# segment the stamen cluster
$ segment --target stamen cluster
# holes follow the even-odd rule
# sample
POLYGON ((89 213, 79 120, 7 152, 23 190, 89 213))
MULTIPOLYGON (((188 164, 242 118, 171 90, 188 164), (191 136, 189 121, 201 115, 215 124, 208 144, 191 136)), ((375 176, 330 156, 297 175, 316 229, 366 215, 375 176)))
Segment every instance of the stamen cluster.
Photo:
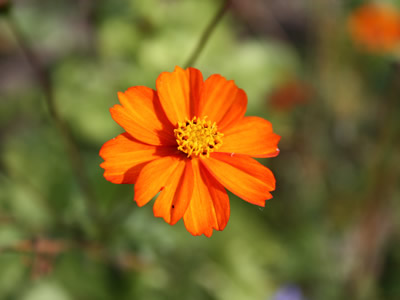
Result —
POLYGON ((218 132, 216 122, 212 123, 208 120, 206 120, 207 117, 201 118, 195 117, 191 120, 186 119, 184 122, 178 122, 178 128, 174 130, 174 132, 178 146, 178 150, 179 150, 187 154, 187 157, 191 157, 193 155, 200 156, 198 155, 209 157, 210 153, 218 149, 222 144, 222 139, 223 134, 218 132))

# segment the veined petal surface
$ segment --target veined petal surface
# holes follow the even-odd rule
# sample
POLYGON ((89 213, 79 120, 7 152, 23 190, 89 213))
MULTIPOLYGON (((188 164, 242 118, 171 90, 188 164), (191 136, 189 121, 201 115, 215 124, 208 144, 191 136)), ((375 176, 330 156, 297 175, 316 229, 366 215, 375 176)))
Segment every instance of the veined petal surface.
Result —
POLYGON ((181 156, 174 156, 170 155, 152 161, 145 165, 141 171, 138 177, 137 181, 135 185, 135 195, 134 200, 137 202, 138 206, 142 206, 149 202, 158 192, 166 186, 166 184, 171 176, 181 176, 182 172, 182 166, 180 169, 178 165, 184 166, 185 162, 181 158, 181 156))
POLYGON ((219 74, 213 74, 204 82, 204 86, 201 97, 197 110, 198 116, 202 117, 207 116, 209 120, 217 123, 219 130, 223 130, 229 126, 242 119, 245 113, 247 106, 247 97, 244 91, 236 86, 233 80, 227 80, 219 74))
POLYGON ((146 163, 170 153, 173 149, 166 147, 163 148, 145 144, 133 138, 128 133, 124 133, 105 143, 102 147, 99 154, 105 161, 100 165, 104 170, 104 177, 109 181, 115 183, 123 183, 132 184, 136 183, 137 177, 139 173, 146 163))
POLYGON ((212 235, 213 229, 220 230, 224 229, 229 219, 230 213, 230 209, 229 198, 223 186, 212 177, 207 170, 200 163, 198 159, 194 159, 193 163, 194 185, 193 194, 184 216, 184 221, 186 229, 193 235, 201 235, 203 234, 209 237, 212 235))
POLYGON ((129 88, 125 93, 119 92, 118 95, 121 105, 115 105, 110 110, 113 119, 129 133, 133 137, 145 143, 152 145, 173 145, 175 141, 172 124, 167 119, 162 109, 156 92, 149 88, 141 86, 129 88))
POLYGON ((272 132, 272 126, 270 122, 264 119, 257 117, 245 117, 224 131, 223 143, 218 152, 223 152, 248 155, 252 157, 273 157, 279 154, 278 143, 280 139, 280 136, 272 132))
POLYGON ((202 162, 214 177, 226 188, 244 200, 253 204, 261 206, 265 206, 265 201, 273 197, 269 192, 275 190, 275 178, 270 170, 255 160, 245 155, 231 155, 223 153, 212 153, 210 158, 202 159, 202 162))
POLYGON ((192 163, 191 160, 186 160, 185 164, 180 164, 177 171, 172 174, 165 187, 157 198, 153 208, 154 215, 157 217, 161 217, 168 223, 172 225, 182 218, 186 211, 192 197, 194 182, 192 163))
POLYGON ((192 118, 196 106, 199 101, 203 85, 203 78, 201 73, 198 69, 190 68, 184 70, 177 66, 173 72, 165 72, 161 73, 156 82, 157 91, 162 107, 171 123, 175 126, 180 122, 184 121, 192 118))

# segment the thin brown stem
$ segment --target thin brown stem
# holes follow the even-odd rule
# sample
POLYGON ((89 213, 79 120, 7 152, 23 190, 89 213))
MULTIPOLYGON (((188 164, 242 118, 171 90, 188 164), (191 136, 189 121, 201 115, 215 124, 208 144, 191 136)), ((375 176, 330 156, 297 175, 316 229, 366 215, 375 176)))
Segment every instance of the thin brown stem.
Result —
POLYGON ((35 75, 38 84, 43 92, 46 105, 50 115, 65 145, 68 156, 78 185, 84 197, 86 206, 89 214, 93 219, 98 220, 99 216, 95 203, 95 197, 90 185, 89 180, 84 170, 83 160, 78 146, 72 136, 70 129, 60 115, 55 102, 53 86, 49 72, 41 63, 38 57, 30 47, 28 42, 19 26, 18 22, 14 19, 12 15, 9 15, 7 20, 10 28, 17 41, 19 46, 26 57, 35 75))
POLYGON ((377 138, 375 154, 371 156, 371 165, 367 171, 368 184, 369 188, 363 196, 365 201, 361 210, 360 221, 354 226, 354 237, 350 243, 353 244, 352 248, 354 258, 354 262, 348 277, 345 287, 347 294, 351 295, 351 299, 365 299, 365 292, 367 288, 374 288, 373 286, 369 286, 367 282, 375 282, 381 271, 383 254, 390 239, 395 227, 393 211, 393 196, 396 192, 398 182, 400 174, 398 170, 392 163, 398 154, 398 150, 395 146, 400 128, 398 120, 399 106, 397 101, 400 90, 399 88, 400 78, 400 70, 397 71, 389 87, 388 92, 379 103, 381 106, 381 117, 379 118, 380 130, 377 138))
POLYGON ((206 28, 202 35, 201 36, 193 52, 189 58, 184 66, 185 66, 185 68, 192 66, 193 66, 204 47, 214 31, 216 27, 227 11, 231 3, 231 0, 224 0, 221 6, 214 17, 206 28))

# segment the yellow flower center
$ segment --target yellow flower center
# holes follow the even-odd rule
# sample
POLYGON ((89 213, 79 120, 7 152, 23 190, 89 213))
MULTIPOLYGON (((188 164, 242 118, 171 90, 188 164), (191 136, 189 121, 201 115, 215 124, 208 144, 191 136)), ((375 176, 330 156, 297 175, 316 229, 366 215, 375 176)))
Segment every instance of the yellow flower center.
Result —
POLYGON ((193 155, 199 156, 200 155, 204 156, 209 157, 210 153, 218 149, 222 144, 222 138, 223 134, 218 132, 216 122, 212 123, 206 120, 207 117, 201 118, 195 117, 191 120, 186 119, 186 122, 178 122, 178 128, 174 130, 174 134, 178 145, 178 150, 179 150, 187 154, 187 158, 193 155))

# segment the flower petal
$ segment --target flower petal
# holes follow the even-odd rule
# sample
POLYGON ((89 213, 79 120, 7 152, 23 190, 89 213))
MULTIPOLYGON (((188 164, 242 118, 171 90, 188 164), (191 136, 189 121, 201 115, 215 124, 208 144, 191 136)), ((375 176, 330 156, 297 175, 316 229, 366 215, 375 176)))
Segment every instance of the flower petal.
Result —
POLYGON ((116 105, 110 109, 111 114, 114 120, 128 132, 133 137, 145 143, 153 145, 171 145, 175 143, 175 139, 173 133, 173 127, 166 117, 161 107, 156 91, 146 87, 140 86, 136 86, 128 89, 125 93, 119 92, 118 95, 119 100, 122 105, 116 105))
POLYGON ((161 73, 156 82, 157 91, 160 99, 161 104, 168 118, 175 127, 179 121, 184 121, 186 118, 191 119, 195 108, 194 104, 199 101, 203 83, 203 78, 201 72, 198 70, 193 68, 189 68, 185 70, 177 66, 173 72, 165 72, 161 73))
POLYGON ((198 116, 201 117, 207 116, 209 120, 217 123, 219 130, 222 130, 239 120, 244 116, 247 106, 247 97, 244 91, 236 86, 233 80, 228 81, 223 77, 217 74, 214 74, 208 78, 205 82, 198 109, 198 116))
POLYGON ((246 117, 224 131, 223 143, 218 152, 224 152, 248 155, 254 157, 273 157, 279 155, 278 143, 281 137, 273 132, 271 123, 268 121, 258 117, 246 117))
POLYGON ((174 224, 182 218, 186 211, 192 196, 194 182, 192 165, 191 160, 184 159, 186 160, 181 162, 175 171, 171 176, 170 179, 158 197, 153 207, 153 212, 156 217, 162 217, 168 223, 172 225, 174 224))
POLYGON ((100 150, 99 154, 105 161, 100 165, 105 171, 104 176, 108 181, 119 184, 121 183, 134 184, 140 171, 146 163, 169 153, 174 150, 167 147, 159 147, 148 145, 136 140, 127 133, 124 133, 105 143, 100 150))
POLYGON ((223 153, 212 153, 209 158, 202 159, 202 162, 215 178, 226 188, 244 200, 256 205, 265 206, 265 201, 273 197, 269 192, 275 190, 275 178, 270 170, 255 160, 245 155, 231 155, 223 153))
POLYGON ((209 238, 212 234, 213 228, 217 230, 223 230, 228 222, 230 214, 230 209, 229 198, 223 186, 214 179, 209 173, 199 162, 196 158, 193 162, 194 186, 192 198, 184 216, 184 221, 186 229, 193 235, 200 235, 204 234, 209 238))
POLYGON ((154 160, 145 165, 138 176, 137 181, 134 188, 135 192, 134 200, 137 202, 138 206, 142 206, 149 202, 166 184, 171 176, 177 176, 177 174, 182 175, 182 168, 178 169, 179 165, 184 166, 184 161, 181 160, 181 156, 166 156, 161 158, 154 160))

